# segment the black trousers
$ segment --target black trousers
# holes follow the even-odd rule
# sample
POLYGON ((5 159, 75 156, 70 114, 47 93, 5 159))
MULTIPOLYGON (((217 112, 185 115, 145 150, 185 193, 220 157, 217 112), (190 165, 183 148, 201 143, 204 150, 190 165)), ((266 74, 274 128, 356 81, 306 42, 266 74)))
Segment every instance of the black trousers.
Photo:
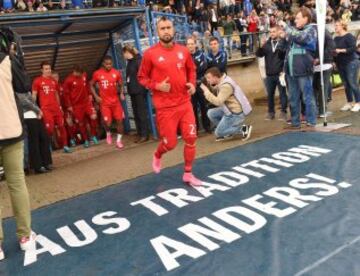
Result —
POLYGON ((144 137, 148 137, 149 135, 148 114, 148 112, 146 102, 146 95, 145 93, 141 93, 139 94, 130 94, 134 117, 137 133, 139 136, 144 137))
POLYGON ((47 134, 43 124, 41 120, 37 119, 24 119, 27 127, 28 137, 29 155, 29 159, 30 167, 36 170, 40 169, 43 166, 47 166, 52 164, 52 159, 51 155, 49 138, 47 134))
POLYGON ((209 132, 211 130, 210 127, 210 121, 207 115, 208 108, 208 104, 206 99, 199 85, 197 85, 195 94, 193 95, 192 96, 192 102, 195 118, 196 120, 197 130, 199 130, 199 110, 200 108, 201 119, 202 125, 205 131, 209 132))

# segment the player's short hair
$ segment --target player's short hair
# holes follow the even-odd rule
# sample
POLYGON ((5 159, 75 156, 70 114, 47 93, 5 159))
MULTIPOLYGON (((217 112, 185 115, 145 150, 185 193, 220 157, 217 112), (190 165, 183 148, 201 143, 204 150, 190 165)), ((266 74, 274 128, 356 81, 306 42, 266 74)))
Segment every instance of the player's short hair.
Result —
POLYGON ((165 16, 162 16, 158 18, 157 21, 156 25, 159 26, 157 25, 161 22, 170 21, 172 24, 172 22, 169 18, 165 16))
POLYGON ((43 69, 44 66, 48 66, 52 67, 50 63, 51 62, 46 61, 42 61, 40 64, 40 68, 43 69))
POLYGON ((219 69, 220 68, 213 66, 215 67, 210 67, 210 68, 206 70, 205 75, 210 74, 215 77, 221 78, 223 74, 219 69))
POLYGON ((84 71, 83 67, 81 65, 77 64, 76 63, 73 67, 73 71, 76 72, 83 73, 84 71))
POLYGON ((112 61, 112 57, 110 55, 106 55, 103 59, 103 61, 109 60, 112 61))
POLYGON ((219 44, 220 42, 218 38, 213 36, 213 38, 212 36, 209 40, 209 44, 210 43, 214 41, 217 41, 219 44))

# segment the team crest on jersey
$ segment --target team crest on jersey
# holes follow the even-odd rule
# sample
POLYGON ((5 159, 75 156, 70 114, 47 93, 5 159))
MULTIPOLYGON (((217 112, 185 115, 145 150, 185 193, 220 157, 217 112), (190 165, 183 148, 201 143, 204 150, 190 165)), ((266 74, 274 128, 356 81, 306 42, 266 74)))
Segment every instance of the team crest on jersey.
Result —
POLYGON ((163 62, 165 60, 164 57, 160 56, 158 59, 159 62, 163 62))
POLYGON ((184 59, 184 56, 182 52, 178 52, 178 57, 180 60, 184 59))
POLYGON ((99 77, 102 79, 104 79, 104 76, 102 75, 99 77))
POLYGON ((112 74, 112 77, 115 78, 116 78, 116 74, 112 74))
POLYGON ((76 85, 77 83, 78 82, 73 82, 73 85, 76 85))

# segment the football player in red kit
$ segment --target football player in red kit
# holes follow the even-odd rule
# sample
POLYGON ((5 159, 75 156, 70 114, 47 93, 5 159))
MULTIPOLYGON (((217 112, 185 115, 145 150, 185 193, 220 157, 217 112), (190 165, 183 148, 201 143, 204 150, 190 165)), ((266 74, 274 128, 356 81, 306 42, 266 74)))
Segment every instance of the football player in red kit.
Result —
POLYGON ((196 125, 191 100, 191 95, 195 93, 196 69, 190 53, 187 48, 173 42, 175 30, 172 21, 162 16, 157 23, 157 30, 160 42, 149 49, 145 51, 139 71, 138 76, 139 82, 145 87, 153 91, 153 101, 156 111, 156 118, 161 140, 153 157, 152 167, 155 173, 159 173, 161 169, 161 158, 163 154, 175 148, 177 141, 177 130, 180 129, 185 144, 184 151, 185 171, 183 177, 183 181, 194 186, 199 186, 203 183, 192 174, 192 164, 195 158, 196 149, 195 144, 197 137, 196 125))
POLYGON ((74 122, 72 114, 67 110, 67 105, 65 101, 63 86, 60 81, 60 77, 58 73, 52 70, 52 78, 55 79, 59 86, 59 93, 60 105, 63 111, 64 115, 63 114, 64 120, 64 125, 67 132, 68 139, 70 139, 70 144, 71 148, 76 146, 76 142, 77 128, 74 122))
POLYGON ((42 75, 38 77, 33 81, 32 88, 32 93, 34 101, 39 100, 39 104, 43 114, 43 119, 47 132, 51 138, 54 133, 55 124, 58 127, 63 146, 64 152, 68 153, 72 152, 71 151, 68 146, 67 140, 67 136, 64 124, 63 112, 60 105, 59 94, 59 86, 55 79, 53 79, 51 75, 52 71, 51 66, 48 62, 41 62, 41 69, 42 75))
POLYGON ((111 56, 105 56, 102 65, 103 67, 94 72, 92 80, 90 82, 90 87, 93 94, 96 100, 100 105, 100 109, 103 119, 107 137, 106 140, 108 144, 112 144, 112 138, 110 129, 113 118, 116 122, 117 134, 116 146, 121 149, 123 145, 121 140, 123 131, 123 125, 122 121, 125 116, 119 99, 118 92, 119 90, 120 94, 120 99, 123 100, 125 99, 122 88, 122 78, 120 72, 112 67, 113 65, 111 56), (98 85, 99 93, 98 95, 94 86, 97 82, 98 85))
POLYGON ((96 111, 92 103, 92 99, 86 73, 83 70, 79 65, 75 65, 71 74, 67 76, 63 84, 64 94, 64 99, 66 103, 67 109, 74 117, 75 121, 78 125, 82 138, 84 141, 84 147, 86 148, 90 146, 86 126, 87 121, 89 122, 91 131, 92 138, 93 144, 99 144, 96 136, 97 120, 97 116, 96 111))

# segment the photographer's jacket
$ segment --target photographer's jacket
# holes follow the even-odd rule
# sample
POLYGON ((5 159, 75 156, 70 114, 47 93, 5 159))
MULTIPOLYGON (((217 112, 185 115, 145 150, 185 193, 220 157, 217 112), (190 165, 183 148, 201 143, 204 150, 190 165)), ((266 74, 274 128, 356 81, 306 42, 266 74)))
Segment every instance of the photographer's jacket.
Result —
POLYGON ((211 103, 216 106, 220 107, 224 110, 224 114, 227 115, 244 113, 244 115, 248 115, 252 110, 250 103, 242 90, 231 78, 224 74, 221 79, 219 84, 216 86, 216 90, 214 94, 207 90, 204 91, 205 98, 211 103))

